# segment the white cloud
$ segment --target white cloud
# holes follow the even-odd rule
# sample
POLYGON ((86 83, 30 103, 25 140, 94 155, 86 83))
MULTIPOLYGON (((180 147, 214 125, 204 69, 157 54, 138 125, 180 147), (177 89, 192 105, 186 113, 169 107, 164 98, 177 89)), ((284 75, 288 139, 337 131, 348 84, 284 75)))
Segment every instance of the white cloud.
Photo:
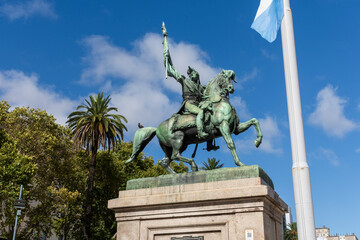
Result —
POLYGON ((325 160, 329 162, 332 165, 336 167, 340 166, 340 161, 337 155, 333 150, 320 147, 317 151, 311 154, 310 157, 317 160, 325 160))
POLYGON ((251 115, 247 107, 246 103, 241 97, 237 96, 233 97, 232 96, 230 100, 232 105, 235 108, 240 119, 240 121, 246 121, 250 119, 251 117, 251 115))
MULTIPOLYGON (((138 40, 133 43, 133 50, 129 51, 123 48, 114 45, 107 37, 96 35, 85 38, 84 41, 89 50, 88 56, 84 57, 84 62, 89 66, 83 71, 81 81, 86 82, 102 83, 102 82, 112 78, 121 78, 127 81, 146 82, 151 83, 162 84, 167 88, 179 93, 182 93, 178 83, 173 79, 165 79, 165 70, 163 62, 163 54, 162 37, 158 34, 148 33, 142 39, 138 40)), ((187 67, 191 66, 199 72, 202 84, 206 84, 209 80, 217 75, 222 69, 210 67, 207 63, 207 55, 198 46, 181 42, 176 44, 169 38, 169 47, 174 65, 180 73, 186 75, 187 67)))
POLYGON ((168 118, 179 109, 180 105, 181 104, 172 102, 170 100, 165 94, 147 84, 138 85, 132 84, 128 84, 117 91, 111 92, 112 104, 118 108, 118 113, 126 117, 128 121, 127 127, 131 136, 137 128, 137 124, 140 123, 145 126, 157 127, 160 123, 162 121, 168 118))
POLYGON ((327 134, 332 135, 338 137, 342 137, 349 132, 355 130, 358 126, 352 121, 346 118, 344 111, 344 107, 347 101, 336 94, 336 89, 332 85, 328 85, 318 93, 317 98, 317 102, 315 111, 310 115, 309 120, 310 123, 316 126, 320 126, 327 134))
MULTIPOLYGON (((91 36, 83 40, 89 50, 88 55, 84 58, 84 62, 89 66, 83 71, 81 81, 87 83, 91 82, 96 83, 101 83, 112 78, 122 78, 129 81, 148 82, 152 82, 161 77, 162 64, 156 64, 161 62, 162 55, 161 42, 160 38, 160 47, 155 45, 147 50, 152 52, 154 48, 158 48, 159 55, 151 54, 142 51, 142 46, 137 46, 133 52, 129 52, 112 44, 107 37, 99 36, 91 36)), ((147 35, 144 40, 144 45, 146 45, 148 41, 152 41, 153 35, 147 35)), ((139 45, 137 42, 135 45, 139 45)))
POLYGON ((0 94, 1 98, 9 102, 12 107, 19 106, 28 106, 36 108, 44 109, 49 113, 54 115, 57 120, 57 122, 64 125, 67 119, 68 114, 73 110, 77 103, 54 92, 54 91, 40 86, 38 82, 38 78, 35 74, 27 75, 21 71, 13 70, 9 70, 7 71, 0 71, 0 94))
POLYGON ((239 78, 239 83, 241 84, 254 79, 258 76, 258 70, 255 66, 251 72, 249 72, 242 74, 239 78))
POLYGON ((261 54, 266 58, 272 60, 276 60, 278 59, 277 55, 269 52, 265 49, 261 49, 261 54))
POLYGON ((57 18, 57 16, 55 12, 54 11, 53 4, 49 3, 44 0, 29 0, 29 1, 21 3, 7 3, 3 4, 0 8, 0 11, 1 15, 5 16, 11 20, 13 20, 12 21, 17 19, 24 18, 26 19, 30 17, 35 15, 39 15, 45 17, 53 18, 57 18))
MULTIPOLYGON (((258 119, 260 123, 260 127, 262 131, 264 137, 262 142, 259 148, 258 147, 259 150, 267 153, 276 154, 281 154, 282 150, 280 146, 280 141, 282 137, 282 134, 278 126, 278 122, 273 117, 269 116, 265 117, 267 118, 262 119, 258 119)), ((237 149, 238 149, 245 153, 248 153, 255 149, 254 145, 254 141, 256 138, 256 134, 254 129, 253 128, 254 136, 251 138, 247 138, 243 140, 238 140, 236 141, 236 145, 237 149)))
MULTIPOLYGON (((129 51, 112 43, 109 38, 96 35, 85 38, 83 42, 87 48, 88 52, 83 59, 86 66, 82 74, 81 83, 86 84, 94 84, 103 85, 102 90, 108 90, 112 98, 112 104, 119 108, 119 113, 125 116, 129 121, 128 127, 130 135, 137 127, 137 123, 140 122, 145 126, 156 126, 163 120, 169 117, 178 110, 181 102, 173 102, 174 93, 180 98, 181 90, 181 85, 171 78, 165 79, 165 70, 163 62, 163 54, 162 37, 158 34, 148 33, 142 39, 138 40, 133 43, 133 49, 129 51)), ((174 65, 180 73, 186 75, 188 65, 193 67, 199 72, 202 84, 206 84, 213 77, 220 73, 221 69, 211 67, 207 62, 208 57, 198 46, 182 42, 176 43, 171 39, 169 39, 169 47, 174 65)))
POLYGON ((338 157, 334 151, 330 149, 328 149, 320 148, 319 150, 320 152, 326 160, 330 162, 333 166, 339 166, 340 164, 339 158, 338 157))
POLYGON ((282 134, 278 126, 278 123, 275 118, 268 116, 267 117, 263 119, 259 119, 260 125, 261 128, 264 136, 263 141, 260 147, 260 149, 268 153, 282 153, 282 150, 279 145, 282 134))

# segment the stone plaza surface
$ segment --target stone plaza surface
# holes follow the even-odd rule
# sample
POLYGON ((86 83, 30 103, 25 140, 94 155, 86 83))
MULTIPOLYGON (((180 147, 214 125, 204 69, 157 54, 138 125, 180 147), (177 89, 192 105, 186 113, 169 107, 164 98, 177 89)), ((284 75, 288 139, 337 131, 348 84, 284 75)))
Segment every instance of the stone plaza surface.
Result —
POLYGON ((206 240, 263 240, 273 240, 282 239, 282 222, 287 206, 273 189, 272 181, 262 169, 257 166, 249 166, 238 168, 228 168, 191 173, 187 173, 134 180, 128 182, 127 190, 119 192, 119 198, 110 200, 108 204, 109 208, 114 210, 117 223, 117 240, 170 240, 174 238, 178 239, 186 236, 194 237, 202 237, 206 240))

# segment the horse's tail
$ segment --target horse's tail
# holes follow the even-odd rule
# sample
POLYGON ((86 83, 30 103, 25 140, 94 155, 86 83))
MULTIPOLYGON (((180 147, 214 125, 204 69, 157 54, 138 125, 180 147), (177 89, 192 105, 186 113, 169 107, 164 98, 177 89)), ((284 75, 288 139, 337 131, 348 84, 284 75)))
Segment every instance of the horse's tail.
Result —
POLYGON ((134 160, 138 155, 139 153, 143 151, 143 150, 146 146, 153 138, 156 134, 156 128, 152 127, 142 127, 144 128, 139 128, 135 133, 134 139, 133 142, 133 148, 131 157, 124 163, 127 164, 134 160))

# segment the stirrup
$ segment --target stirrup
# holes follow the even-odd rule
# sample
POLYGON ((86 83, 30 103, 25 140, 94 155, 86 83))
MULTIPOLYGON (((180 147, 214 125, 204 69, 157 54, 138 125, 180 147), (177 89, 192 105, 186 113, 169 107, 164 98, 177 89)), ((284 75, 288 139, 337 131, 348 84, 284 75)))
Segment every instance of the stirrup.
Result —
POLYGON ((217 146, 216 147, 215 138, 213 142, 214 143, 208 144, 210 143, 207 143, 207 147, 206 150, 209 151, 214 150, 212 151, 216 151, 221 147, 217 146))
POLYGON ((211 146, 206 148, 207 151, 213 151, 211 150, 216 151, 220 148, 219 146, 211 145, 211 146))

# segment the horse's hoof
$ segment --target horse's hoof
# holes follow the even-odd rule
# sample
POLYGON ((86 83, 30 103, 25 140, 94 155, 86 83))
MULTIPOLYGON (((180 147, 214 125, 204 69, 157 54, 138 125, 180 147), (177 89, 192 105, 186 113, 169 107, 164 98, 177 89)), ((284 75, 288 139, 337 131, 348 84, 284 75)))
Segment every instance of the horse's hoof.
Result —
POLYGON ((235 164, 240 167, 247 166, 244 164, 240 161, 235 161, 235 164))
POLYGON ((198 171, 198 167, 196 166, 191 166, 192 173, 193 172, 197 172, 198 171))
POLYGON ((160 163, 160 167, 161 165, 168 173, 172 174, 176 174, 176 172, 168 165, 170 164, 166 164, 159 162, 160 163))
POLYGON ((262 141, 261 139, 256 139, 254 142, 255 146, 258 148, 260 145, 262 141))

